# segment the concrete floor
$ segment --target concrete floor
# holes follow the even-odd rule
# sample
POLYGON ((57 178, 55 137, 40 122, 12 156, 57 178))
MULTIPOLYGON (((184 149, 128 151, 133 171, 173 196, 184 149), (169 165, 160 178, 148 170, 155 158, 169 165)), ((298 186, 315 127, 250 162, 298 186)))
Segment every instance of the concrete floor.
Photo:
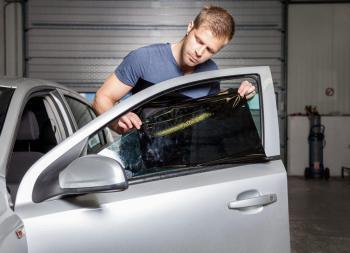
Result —
POLYGON ((328 181, 316 179, 305 181, 303 177, 288 177, 289 200, 290 222, 291 243, 292 253, 345 253, 350 253, 350 177, 343 178, 332 178, 328 181))

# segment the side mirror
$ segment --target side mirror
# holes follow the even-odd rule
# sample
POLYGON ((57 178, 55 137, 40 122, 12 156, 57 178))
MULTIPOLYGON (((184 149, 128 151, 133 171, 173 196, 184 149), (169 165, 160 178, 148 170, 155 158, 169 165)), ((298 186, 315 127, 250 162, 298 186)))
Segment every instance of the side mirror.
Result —
POLYGON ((97 155, 90 155, 78 158, 68 165, 64 170, 59 173, 59 186, 64 191, 64 195, 69 194, 76 194, 97 192, 106 191, 121 191, 128 188, 128 184, 124 170, 120 164, 115 160, 108 157, 97 155))

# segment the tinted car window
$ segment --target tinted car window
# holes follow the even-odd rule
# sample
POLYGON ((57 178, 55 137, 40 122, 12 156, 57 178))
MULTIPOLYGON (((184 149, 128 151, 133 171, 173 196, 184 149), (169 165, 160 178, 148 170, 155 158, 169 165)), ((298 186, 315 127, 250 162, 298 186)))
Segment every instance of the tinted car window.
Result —
POLYGON ((127 170, 131 171, 133 176, 143 176, 159 172, 166 172, 174 169, 189 168, 195 166, 203 166, 213 164, 233 163, 251 160, 264 160, 265 155, 261 138, 261 115, 259 95, 248 101, 238 95, 237 89, 242 81, 247 79, 258 87, 258 78, 220 80, 201 84, 201 90, 208 86, 208 95, 197 98, 187 97, 189 88, 166 94, 146 104, 134 111, 141 119, 143 123, 141 129, 132 131, 120 137, 110 148, 117 153, 127 170))
POLYGON ((144 107, 139 114, 143 122, 142 128, 138 132, 142 159, 146 169, 156 168, 160 168, 168 166, 191 166, 204 164, 210 162, 218 162, 222 159, 232 158, 233 159, 240 159, 249 155, 263 153, 261 142, 245 99, 241 98, 235 89, 230 89, 215 95, 199 99, 187 99, 183 102, 172 104, 170 102, 163 104, 151 103, 144 107), (153 110, 150 114, 149 110, 153 110))
MULTIPOLYGON (((93 110, 87 105, 74 98, 67 96, 65 96, 65 97, 70 108, 77 125, 78 129, 79 129, 87 124, 95 118, 96 118, 96 116, 93 110)), ((90 137, 88 141, 88 153, 92 153, 99 149, 105 144, 105 140, 104 135, 102 130, 96 134, 90 137)))
POLYGON ((11 88, 0 87, 0 133, 1 135, 3 125, 5 120, 6 115, 8 108, 10 102, 15 89, 11 88))

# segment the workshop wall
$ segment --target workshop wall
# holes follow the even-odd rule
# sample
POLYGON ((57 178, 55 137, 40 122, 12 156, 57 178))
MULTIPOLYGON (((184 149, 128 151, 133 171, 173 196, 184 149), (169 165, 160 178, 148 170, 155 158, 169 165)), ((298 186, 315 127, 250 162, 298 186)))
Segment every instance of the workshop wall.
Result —
POLYGON ((302 112, 304 112, 305 105, 316 105, 320 113, 336 115, 350 114, 350 87, 349 83, 350 77, 350 35, 349 31, 350 23, 350 3, 348 4, 296 4, 289 5, 288 40, 288 114, 302 112))
MULTIPOLYGON (((27 31, 27 75, 31 77, 39 77, 54 80, 79 89, 96 89, 121 61, 126 54, 132 50, 151 43, 168 42, 176 42, 185 34, 187 23, 192 20, 205 3, 205 1, 62 1, 29 0, 27 12, 28 19, 26 25, 27 31)), ((213 1, 217 4, 230 10, 236 19, 238 29, 232 44, 225 48, 216 58, 220 67, 224 68, 236 66, 267 65, 272 66, 273 76, 277 86, 282 86, 283 65, 281 59, 283 59, 282 13, 282 4, 278 1, 213 1)))
MULTIPOLYGON (((350 158, 349 154, 350 142, 350 132, 348 131, 350 123, 350 116, 322 116, 321 124, 325 126, 325 145, 323 151, 323 164, 325 168, 328 167, 330 171, 330 176, 341 176, 341 167, 350 165, 350 158)), ((310 129, 309 119, 305 116, 288 116, 288 164, 287 162, 288 169, 288 175, 304 176, 304 169, 309 166, 309 148, 308 137, 310 129)))

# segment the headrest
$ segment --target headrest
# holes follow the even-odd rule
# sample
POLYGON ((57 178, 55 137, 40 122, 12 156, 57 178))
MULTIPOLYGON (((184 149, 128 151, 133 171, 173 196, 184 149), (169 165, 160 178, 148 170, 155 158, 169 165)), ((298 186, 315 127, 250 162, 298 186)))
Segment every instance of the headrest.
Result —
POLYGON ((35 114, 31 111, 25 111, 22 116, 22 118, 19 130, 17 137, 17 140, 28 141, 37 140, 39 137, 39 127, 35 114))

